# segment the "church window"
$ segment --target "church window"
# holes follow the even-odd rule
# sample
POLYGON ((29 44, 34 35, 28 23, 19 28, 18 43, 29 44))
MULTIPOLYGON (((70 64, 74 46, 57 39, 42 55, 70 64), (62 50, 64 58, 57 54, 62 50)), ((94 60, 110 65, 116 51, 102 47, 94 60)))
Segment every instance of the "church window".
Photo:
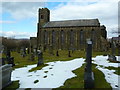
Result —
POLYGON ((55 41, 56 37, 55 35, 55 31, 53 29, 52 34, 52 44, 55 45, 55 41))
POLYGON ((95 41, 95 33, 94 29, 92 29, 91 34, 91 40, 93 41, 93 45, 95 41))
POLYGON ((45 16, 41 15, 41 19, 43 19, 43 17, 45 16))
POLYGON ((45 44, 48 44, 48 33, 45 29, 44 34, 44 39, 45 37, 44 41, 45 39, 45 44))
POLYGON ((83 44, 83 35, 84 37, 83 33, 84 34, 82 29, 81 31, 80 29, 80 44, 83 44))
POLYGON ((65 39, 64 35, 64 31, 62 30, 61 30, 61 44, 64 45, 64 37, 65 39))
POLYGON ((70 44, 71 46, 74 42, 74 34, 72 29, 70 32, 70 44))

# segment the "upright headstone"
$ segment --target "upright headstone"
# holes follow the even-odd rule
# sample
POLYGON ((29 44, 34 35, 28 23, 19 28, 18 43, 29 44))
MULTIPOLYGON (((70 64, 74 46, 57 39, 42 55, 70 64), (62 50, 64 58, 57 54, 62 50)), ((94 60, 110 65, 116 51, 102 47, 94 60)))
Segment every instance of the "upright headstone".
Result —
POLYGON ((34 54, 35 53, 31 52, 30 59, 32 61, 36 60, 35 59, 34 54))
POLYGON ((115 57, 116 51, 116 46, 114 41, 112 39, 111 48, 111 55, 108 56, 108 60, 112 61, 116 61, 116 55, 115 57))
POLYGON ((52 56, 53 54, 53 46, 51 44, 49 48, 49 52, 52 56))
POLYGON ((11 54, 10 49, 7 49, 6 52, 6 57, 11 57, 11 54))
POLYGON ((71 57, 71 54, 69 49, 68 53, 68 57, 71 57))
POLYGON ((0 66, 5 65, 5 58, 0 58, 0 66))
POLYGON ((87 89, 91 88, 94 88, 94 76, 92 70, 92 42, 93 41, 89 40, 87 42, 86 57, 86 65, 84 75, 84 88, 89 88, 87 89))
POLYGON ((56 52, 56 56, 59 56, 58 49, 56 52))
POLYGON ((22 51, 22 57, 25 57, 26 55, 26 48, 24 47, 22 51))
POLYGON ((27 52, 28 55, 30 53, 30 49, 28 47, 27 52))
POLYGON ((7 48, 6 59, 8 63, 8 64, 12 64, 12 66, 15 66, 14 61, 14 57, 11 57, 11 53, 9 48, 8 50, 7 48))
POLYGON ((11 83, 11 77, 12 67, 11 66, 13 65, 9 64, 6 64, 0 67, 0 90, 7 86, 11 83))
POLYGON ((38 49, 38 62, 37 66, 39 66, 43 64, 44 64, 43 59, 43 54, 40 49, 39 51, 38 49))

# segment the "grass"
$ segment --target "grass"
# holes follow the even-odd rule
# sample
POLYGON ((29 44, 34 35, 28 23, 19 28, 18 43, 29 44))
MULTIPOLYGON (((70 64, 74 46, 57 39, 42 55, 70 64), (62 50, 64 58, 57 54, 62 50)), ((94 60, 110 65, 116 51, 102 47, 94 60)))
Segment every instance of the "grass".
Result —
POLYGON ((33 68, 30 70, 28 71, 30 72, 38 70, 40 70, 44 67, 49 65, 47 64, 43 64, 37 67, 33 68))
POLYGON ((120 75, 120 67, 117 68, 109 66, 110 67, 105 67, 110 70, 115 70, 115 72, 114 73, 118 75, 120 75))
MULTIPOLYGON (((59 50, 58 53, 59 51, 59 56, 56 56, 56 54, 55 56, 56 52, 57 51, 53 50, 54 55, 49 55, 51 54, 48 53, 50 52, 46 50, 43 54, 44 63, 56 61, 67 61, 77 58, 81 58, 81 57, 85 58, 86 56, 86 55, 85 51, 75 51, 72 53, 71 51, 71 57, 68 57, 68 51, 64 50, 59 50)), ((64 87, 59 87, 62 88, 83 88, 83 82, 84 84, 83 80, 84 76, 83 78, 84 66, 82 66, 82 67, 78 69, 73 71, 73 72, 78 76, 71 79, 68 79, 65 83, 64 87)), ((27 56, 23 58, 20 54, 21 53, 13 52, 12 51, 11 56, 15 57, 14 58, 14 62, 16 65, 12 68, 14 69, 27 66, 28 65, 37 64, 38 60, 37 62, 37 58, 35 55, 35 60, 33 61, 29 60, 30 56, 30 55, 27 54, 27 56)), ((106 80, 105 82, 103 74, 100 71, 96 70, 95 71, 95 75, 97 76, 96 79, 97 77, 96 81, 97 79, 96 87, 100 87, 98 86, 102 87, 104 86, 100 86, 100 85, 99 81, 103 82, 106 84, 106 80), (103 81, 101 81, 100 77, 101 79, 102 77, 103 81)), ((39 70, 43 67, 47 66, 45 63, 44 65, 37 67, 33 68, 30 70, 28 71, 30 72, 34 71, 39 70)), ((18 87, 19 83, 20 82, 16 81, 12 83, 9 87, 18 87)), ((103 52, 93 52, 93 57, 97 56, 98 55, 102 55, 105 53, 103 52)), ((104 87, 109 87, 109 85, 104 85, 106 86, 104 87)), ((5 55, 1 56, 4 57, 5 57, 5 55)))
MULTIPOLYGON (((71 57, 68 57, 68 51, 66 50, 59 50, 58 53, 59 51, 59 56, 56 56, 56 54, 55 56, 56 52, 57 51, 53 50, 54 55, 53 55, 50 55, 48 50, 47 49, 44 53, 43 51, 43 55, 44 63, 55 61, 66 61, 71 60, 77 58, 81 58, 81 57, 85 58, 86 56, 86 55, 85 51, 75 51, 72 53, 71 51, 71 57)), ((14 58, 14 63, 16 64, 13 68, 13 69, 27 66, 28 65, 37 64, 38 60, 37 62, 37 56, 35 56, 35 60, 33 61, 30 60, 30 54, 26 54, 28 55, 25 57, 23 57, 20 55, 21 54, 14 51, 11 53, 12 58, 13 56, 14 58)), ((93 55, 94 58, 95 56, 105 54, 102 52, 94 52, 93 55)), ((3 57, 5 57, 4 53, 2 56, 3 57)))
MULTIPOLYGON (((59 87, 58 89, 61 88, 84 88, 84 71, 85 63, 82 67, 77 69, 73 71, 71 71, 77 75, 77 76, 72 78, 65 81, 64 86, 59 87)), ((94 71, 95 84, 95 88, 107 88, 111 89, 111 88, 110 84, 107 83, 104 77, 105 77, 103 73, 94 67, 96 67, 96 66, 94 63, 92 66, 93 73, 94 71)))
POLYGON ((13 90, 17 90, 15 89, 19 88, 19 81, 13 81, 10 85, 2 89, 3 90, 9 90, 11 88, 13 90))

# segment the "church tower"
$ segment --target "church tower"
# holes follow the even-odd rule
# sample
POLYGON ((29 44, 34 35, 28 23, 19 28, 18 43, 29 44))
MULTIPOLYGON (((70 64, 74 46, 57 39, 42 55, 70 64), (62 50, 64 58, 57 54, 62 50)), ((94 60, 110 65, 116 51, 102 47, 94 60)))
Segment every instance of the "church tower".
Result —
POLYGON ((41 47, 42 38, 41 33, 42 35, 42 31, 41 31, 43 26, 48 22, 50 21, 50 13, 49 9, 45 8, 40 8, 38 12, 38 18, 37 31, 37 46, 40 47, 41 47))
POLYGON ((41 27, 42 26, 46 24, 46 23, 50 21, 50 11, 46 8, 41 8, 43 9, 39 9, 39 20, 38 21, 41 27))

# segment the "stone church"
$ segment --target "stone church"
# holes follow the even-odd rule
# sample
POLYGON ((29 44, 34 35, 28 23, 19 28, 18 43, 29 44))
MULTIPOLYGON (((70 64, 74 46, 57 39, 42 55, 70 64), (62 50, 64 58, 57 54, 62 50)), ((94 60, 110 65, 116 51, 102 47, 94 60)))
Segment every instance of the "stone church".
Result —
POLYGON ((37 35, 37 48, 44 50, 49 49, 51 47, 55 50, 85 50, 86 46, 86 41, 87 39, 91 39, 93 43, 93 50, 99 51, 103 50, 103 47, 105 47, 103 42, 106 42, 107 33, 106 31, 106 27, 104 25, 100 25, 100 23, 98 19, 84 19, 72 20, 54 21, 50 21, 50 10, 47 8, 40 8, 38 12, 38 19, 37 30, 38 28, 37 35))

